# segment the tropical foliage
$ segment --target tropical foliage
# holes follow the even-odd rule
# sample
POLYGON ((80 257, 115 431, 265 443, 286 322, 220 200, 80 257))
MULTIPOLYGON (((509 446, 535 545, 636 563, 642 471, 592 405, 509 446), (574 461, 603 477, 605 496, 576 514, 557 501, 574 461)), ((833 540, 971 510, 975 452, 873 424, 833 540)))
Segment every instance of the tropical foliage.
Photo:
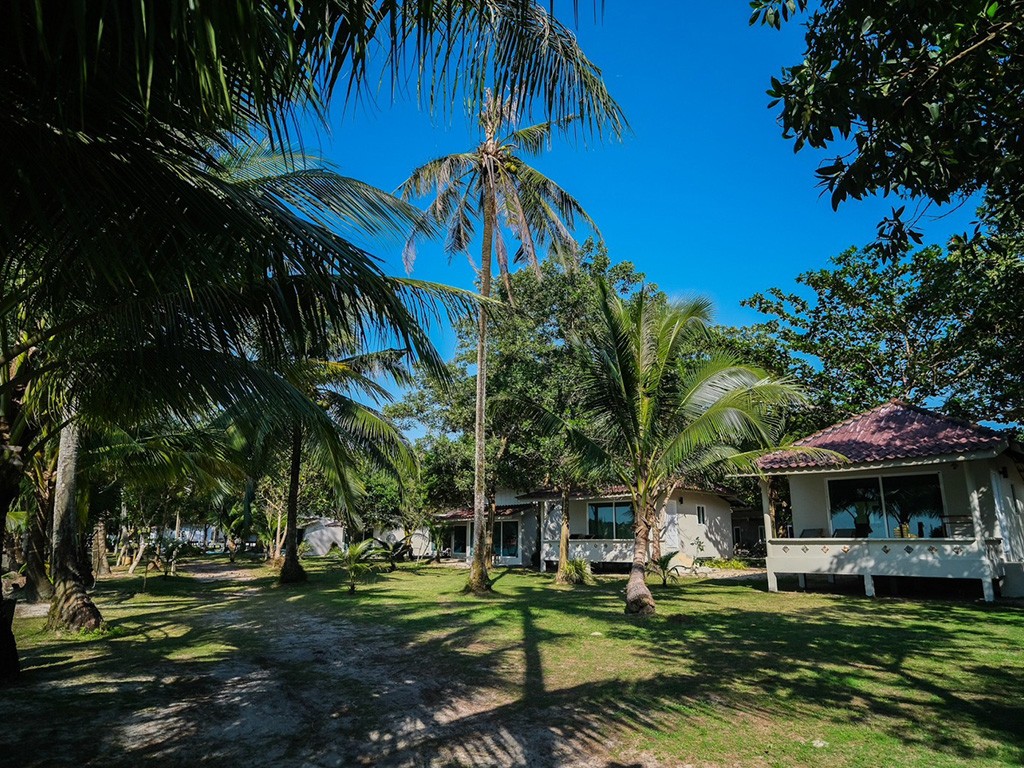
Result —
MULTIPOLYGON (((481 142, 475 151, 439 157, 415 170, 401 188, 403 197, 418 198, 436 192, 436 197, 427 208, 423 226, 441 225, 446 231, 445 247, 451 253, 468 253, 478 220, 482 226, 482 245, 479 284, 481 297, 491 297, 492 262, 495 255, 508 302, 513 300, 509 251, 502 232, 507 228, 520 245, 514 259, 527 262, 539 272, 538 248, 546 245, 566 259, 575 259, 577 248, 572 232, 578 220, 594 225, 577 200, 522 159, 540 154, 550 141, 553 131, 574 121, 570 118, 544 122, 524 128, 514 128, 520 118, 516 100, 488 90, 480 114, 481 142)), ((475 540, 469 582, 470 590, 479 593, 488 590, 487 558, 490 548, 487 536, 492 526, 487 524, 486 437, 488 307, 482 306, 478 312, 474 428, 474 475, 473 498, 475 540)), ((418 230, 408 241, 406 249, 407 264, 411 267, 418 230)))
MULTIPOLYGON (((1018 0, 936 0, 932 2, 847 3, 840 0, 754 0, 751 20, 776 28, 800 11, 808 11, 804 52, 799 64, 784 68, 779 78, 772 78, 769 95, 778 109, 784 136, 793 140, 796 151, 805 146, 838 152, 818 168, 817 177, 837 208, 846 199, 893 192, 940 203, 960 200, 985 189, 999 218, 1024 214, 1021 144, 1018 139, 1020 94, 1024 88, 1024 4, 1018 0)), ((880 242, 887 254, 898 255, 912 241, 921 244, 921 234, 914 229, 926 205, 907 223, 901 206, 881 225, 880 242)))
POLYGON ((781 412, 804 401, 798 390, 788 382, 771 376, 711 347, 705 338, 711 310, 707 300, 661 301, 642 291, 629 302, 619 297, 602 281, 594 286, 599 298, 600 324, 573 339, 582 370, 577 385, 585 427, 576 429, 549 413, 538 414, 552 429, 566 431, 579 468, 593 478, 620 483, 627 488, 635 515, 632 565, 626 592, 626 613, 652 615, 656 605, 645 580, 650 546, 654 559, 661 557, 658 515, 667 498, 685 480, 704 479, 725 468, 752 469, 753 459, 762 451, 777 446, 781 412))

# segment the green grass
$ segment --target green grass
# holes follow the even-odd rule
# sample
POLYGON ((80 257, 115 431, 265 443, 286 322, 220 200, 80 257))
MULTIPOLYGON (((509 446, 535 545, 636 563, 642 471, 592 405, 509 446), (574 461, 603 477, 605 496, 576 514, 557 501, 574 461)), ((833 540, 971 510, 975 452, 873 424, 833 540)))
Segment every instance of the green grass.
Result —
MULTIPOLYGON (((209 669, 268 667, 307 690, 321 679, 317 665, 274 655, 266 640, 340 622, 355 623, 364 648, 326 649, 324 658, 372 659, 374 649, 436 682, 436 693, 415 702, 407 716, 430 722, 431 710, 468 691, 490 691, 490 708, 472 716, 490 724, 524 724, 512 735, 542 730, 556 740, 569 736, 620 765, 641 751, 666 764, 689 763, 702 766, 1018 766, 1024 761, 1024 610, 964 602, 871 600, 860 597, 788 592, 769 594, 758 584, 735 581, 688 581, 654 590, 660 611, 654 619, 639 623, 622 616, 623 579, 603 576, 594 587, 556 588, 549 575, 499 570, 494 595, 478 599, 461 593, 467 572, 443 567, 407 565, 350 596, 328 564, 307 561, 312 580, 298 589, 277 587, 268 571, 245 585, 152 577, 145 595, 138 579, 118 578, 102 583, 97 596, 110 628, 101 638, 56 638, 42 630, 43 619, 18 620, 15 625, 26 669, 25 680, 0 700, 0 717, 56 718, 62 729, 16 728, 14 748, 26 757, 63 739, 64 751, 81 749, 81 764, 121 765, 109 743, 95 737, 98 730, 215 688, 209 669), (82 712, 104 713, 91 722, 82 712)), ((356 670, 351 673, 351 691, 323 691, 352 711, 342 737, 362 743, 389 722, 375 702, 384 686, 356 670)), ((337 715, 319 711, 316 692, 305 701, 311 721, 337 715)), ((556 757, 532 754, 535 765, 557 764, 556 757)), ((202 753, 202 737, 190 747, 202 753)))

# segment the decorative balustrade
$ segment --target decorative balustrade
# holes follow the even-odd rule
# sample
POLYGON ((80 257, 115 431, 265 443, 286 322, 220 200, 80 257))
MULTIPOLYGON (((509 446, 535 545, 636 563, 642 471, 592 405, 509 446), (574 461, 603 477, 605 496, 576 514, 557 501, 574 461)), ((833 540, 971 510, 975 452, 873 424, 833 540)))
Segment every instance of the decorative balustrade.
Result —
POLYGON ((937 577, 944 578, 991 578, 998 573, 998 567, 1002 562, 1002 540, 998 540, 905 538, 885 539, 817 538, 772 539, 767 543, 768 569, 775 573, 937 577))
MULTIPOLYGON (((583 559, 593 562, 631 562, 633 555, 633 539, 569 539, 569 559, 583 559)), ((542 559, 551 561, 559 559, 559 539, 544 539, 542 550, 542 559)))

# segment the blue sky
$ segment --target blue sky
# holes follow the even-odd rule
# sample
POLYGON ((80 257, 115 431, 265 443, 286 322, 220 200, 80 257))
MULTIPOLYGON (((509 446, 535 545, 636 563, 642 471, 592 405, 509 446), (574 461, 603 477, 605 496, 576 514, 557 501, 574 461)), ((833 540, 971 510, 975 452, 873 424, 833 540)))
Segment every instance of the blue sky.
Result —
MULTIPOLYGON (((866 244, 874 237, 876 224, 898 201, 881 199, 847 202, 836 213, 817 187, 813 172, 824 156, 807 149, 795 155, 790 142, 783 140, 765 93, 770 77, 802 57, 802 29, 793 23, 781 32, 747 25, 749 5, 739 0, 698 5, 667 0, 642 4, 611 0, 597 23, 583 2, 578 25, 573 22, 570 2, 555 3, 577 33, 585 51, 603 70, 608 87, 625 112, 633 132, 622 140, 584 146, 560 141, 535 164, 578 198, 598 223, 614 261, 631 260, 669 295, 704 294, 714 299, 718 321, 733 324, 756 322, 758 314, 740 306, 741 299, 774 286, 790 289, 798 273, 823 266, 829 257, 850 246, 866 244)), ((303 136, 307 151, 318 152, 346 174, 393 191, 414 167, 437 155, 470 149, 477 143, 474 121, 458 112, 442 120, 419 111, 413 99, 382 92, 374 103, 335 107, 326 130, 309 128, 303 136)), ((439 248, 422 247, 412 276, 471 288, 474 273, 462 256, 449 263, 439 248)), ((941 218, 927 218, 921 223, 928 243, 944 243, 951 234, 965 230, 974 214, 969 204, 941 218)), ((400 247, 374 248, 393 273, 402 272, 400 247)), ((446 356, 452 349, 451 334, 439 328, 434 338, 446 356)))

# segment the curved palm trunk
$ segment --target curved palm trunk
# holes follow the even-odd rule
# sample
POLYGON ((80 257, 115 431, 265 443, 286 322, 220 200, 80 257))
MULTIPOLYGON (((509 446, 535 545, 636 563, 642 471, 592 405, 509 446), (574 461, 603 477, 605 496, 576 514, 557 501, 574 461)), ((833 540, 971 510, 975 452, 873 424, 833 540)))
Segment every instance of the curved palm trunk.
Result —
POLYGON ((82 573, 81 551, 81 532, 75 504, 77 487, 77 464, 80 440, 78 425, 73 421, 61 428, 55 490, 51 571, 55 595, 49 614, 47 625, 48 629, 66 629, 74 631, 98 629, 102 623, 101 614, 87 593, 85 584, 91 579, 91 574, 82 573))
POLYGON ((641 514, 635 516, 634 547, 633 558, 626 590, 626 602, 625 613, 640 616, 649 616, 655 614, 655 603, 652 595, 646 583, 646 574, 648 558, 648 543, 650 531, 651 509, 643 509, 641 514))
POLYGON ((285 539, 285 556, 279 579, 281 583, 292 583, 301 582, 307 580, 307 575, 298 558, 298 537, 297 514, 301 460, 302 434, 301 426, 297 425, 293 428, 289 488, 287 504, 287 527, 285 539))
MULTIPOLYGON (((491 590, 487 567, 487 512, 485 478, 485 452, 486 424, 485 420, 487 367, 486 363, 487 335, 487 324, 486 309, 482 306, 479 310, 477 360, 475 418, 474 499, 474 550, 468 586, 473 593, 479 594, 491 590)), ((496 210, 494 201, 489 191, 485 190, 483 202, 483 243, 481 279, 481 296, 490 297, 492 251, 496 210)))

